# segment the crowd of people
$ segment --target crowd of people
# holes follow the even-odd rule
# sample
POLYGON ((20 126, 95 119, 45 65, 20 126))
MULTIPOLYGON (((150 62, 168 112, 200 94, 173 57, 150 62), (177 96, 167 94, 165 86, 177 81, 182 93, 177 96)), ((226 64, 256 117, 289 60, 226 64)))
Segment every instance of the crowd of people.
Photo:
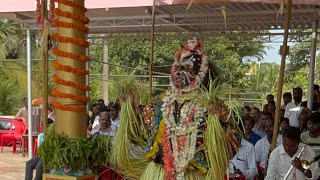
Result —
POLYGON ((231 173, 241 175, 248 179, 283 179, 289 171, 291 165, 294 167, 291 173, 289 173, 288 179, 318 179, 320 174, 318 163, 313 163, 309 169, 304 169, 300 160, 311 160, 316 156, 320 155, 320 131, 319 92, 319 86, 315 84, 314 89, 313 107, 311 110, 307 108, 307 101, 302 101, 303 90, 298 87, 293 89, 292 93, 288 92, 283 94, 283 104, 281 107, 279 116, 280 119, 277 140, 275 149, 271 151, 270 148, 273 137, 275 113, 276 108, 273 94, 267 95, 267 103, 263 106, 262 110, 256 107, 245 106, 243 109, 243 115, 244 133, 239 151, 230 161, 230 167, 231 173), (297 155, 302 151, 300 157, 297 155))

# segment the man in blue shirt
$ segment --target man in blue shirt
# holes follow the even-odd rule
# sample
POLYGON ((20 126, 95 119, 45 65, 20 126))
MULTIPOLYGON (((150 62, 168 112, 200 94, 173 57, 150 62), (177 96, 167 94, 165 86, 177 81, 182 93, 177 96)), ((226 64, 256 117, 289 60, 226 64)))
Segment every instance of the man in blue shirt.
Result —
POLYGON ((254 145, 255 145, 257 141, 261 139, 261 137, 253 132, 252 130, 254 126, 254 120, 251 118, 244 117, 243 119, 245 127, 245 133, 244 138, 248 141, 254 145))

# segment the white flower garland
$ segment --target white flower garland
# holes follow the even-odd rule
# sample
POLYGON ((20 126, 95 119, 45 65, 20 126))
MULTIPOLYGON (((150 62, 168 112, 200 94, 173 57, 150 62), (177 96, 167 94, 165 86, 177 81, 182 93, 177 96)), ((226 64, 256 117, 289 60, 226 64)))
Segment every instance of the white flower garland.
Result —
MULTIPOLYGON (((163 99, 164 103, 162 107, 163 116, 166 124, 168 128, 169 133, 168 137, 171 143, 172 147, 172 155, 174 159, 174 163, 176 175, 177 180, 184 180, 184 175, 187 167, 189 163, 194 157, 195 152, 198 128, 205 114, 206 110, 204 107, 202 107, 194 102, 190 101, 185 103, 181 110, 181 116, 178 123, 176 123, 173 115, 174 107, 173 103, 177 99, 174 93, 170 93, 168 92, 166 97, 163 99), (185 138, 184 144, 179 148, 179 138, 185 138), (194 117, 190 117, 192 112, 194 117)), ((184 100, 188 100, 186 97, 184 100)))

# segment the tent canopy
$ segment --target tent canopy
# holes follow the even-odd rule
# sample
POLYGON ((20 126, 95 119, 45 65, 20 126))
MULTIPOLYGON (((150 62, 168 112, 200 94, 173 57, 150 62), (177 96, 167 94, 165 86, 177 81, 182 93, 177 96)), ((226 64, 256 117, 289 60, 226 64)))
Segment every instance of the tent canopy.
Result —
MULTIPOLYGON (((284 15, 279 15, 280 7, 281 4, 279 0, 193 0, 193 4, 188 8, 189 0, 156 0, 156 32, 190 32, 213 31, 261 30, 283 29, 284 19, 284 15), (226 18, 223 16, 222 9, 226 9, 226 18)), ((113 1, 89 0, 85 2, 88 9, 87 15, 90 19, 90 33, 131 33, 150 32, 150 28, 152 23, 152 0, 123 0, 113 1)), ((0 16, 22 22, 25 28, 38 28, 36 21, 36 0, 12 0, 0 6, 0 16)), ((310 29, 316 12, 318 12, 319 0, 293 0, 292 13, 292 18, 290 28, 299 29, 310 29)))

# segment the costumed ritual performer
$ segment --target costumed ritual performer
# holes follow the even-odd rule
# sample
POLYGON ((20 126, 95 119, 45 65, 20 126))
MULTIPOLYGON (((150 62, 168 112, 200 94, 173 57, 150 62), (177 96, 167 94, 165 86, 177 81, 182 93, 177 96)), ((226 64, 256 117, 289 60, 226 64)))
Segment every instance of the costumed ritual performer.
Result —
POLYGON ((228 86, 221 85, 218 80, 211 80, 214 78, 218 79, 216 71, 213 70, 213 65, 209 64, 203 51, 201 45, 195 38, 191 38, 185 46, 176 54, 174 62, 171 69, 171 89, 167 92, 153 118, 146 112, 150 106, 146 106, 143 113, 139 114, 137 93, 133 91, 139 87, 129 83, 119 91, 121 94, 119 99, 121 106, 120 115, 121 119, 119 128, 114 140, 110 162, 117 171, 129 177, 145 180, 196 180, 211 179, 219 180, 223 179, 227 171, 229 161, 239 148, 239 144, 236 139, 233 132, 239 132, 238 124, 239 117, 239 113, 233 102, 220 100, 221 95, 228 91, 228 86), (146 126, 147 122, 152 122, 150 126, 146 126), (229 126, 233 127, 231 132, 229 126))

